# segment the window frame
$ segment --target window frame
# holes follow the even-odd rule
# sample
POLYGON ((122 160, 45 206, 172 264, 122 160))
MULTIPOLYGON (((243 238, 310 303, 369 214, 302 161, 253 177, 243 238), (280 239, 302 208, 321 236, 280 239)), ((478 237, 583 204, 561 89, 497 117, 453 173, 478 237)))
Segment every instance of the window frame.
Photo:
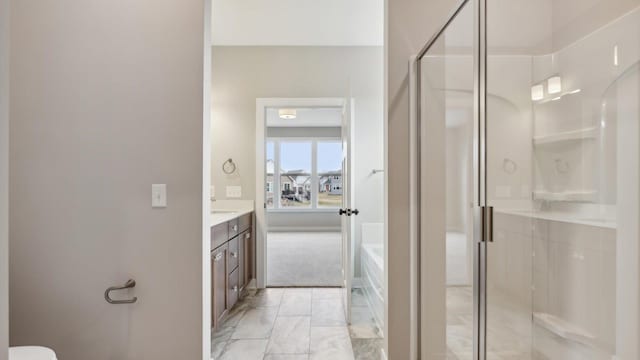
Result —
MULTIPOLYGON (((331 207, 318 207, 319 184, 317 164, 318 162, 318 143, 327 142, 333 142, 342 143, 341 137, 265 137, 265 147, 271 141, 274 145, 273 159, 274 165, 273 183, 274 181, 273 194, 274 199, 272 208, 267 207, 265 210, 272 213, 279 212, 335 212, 341 206, 331 207), (307 142, 311 143, 311 198, 309 207, 281 207, 280 201, 282 194, 282 187, 280 183, 281 142, 297 142, 295 143, 307 142)), ((265 168, 265 179, 267 178, 265 168)), ((266 198, 266 190, 265 192, 265 200, 266 198)))

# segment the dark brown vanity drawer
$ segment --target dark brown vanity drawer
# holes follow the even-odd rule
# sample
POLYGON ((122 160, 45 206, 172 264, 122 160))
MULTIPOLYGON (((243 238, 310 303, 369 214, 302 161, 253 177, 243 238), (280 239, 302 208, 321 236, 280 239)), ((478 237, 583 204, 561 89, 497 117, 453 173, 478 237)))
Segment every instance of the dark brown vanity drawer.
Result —
POLYGON ((225 243, 229 239, 228 232, 228 226, 226 222, 225 223, 219 224, 211 228, 211 249, 214 249, 225 243))
POLYGON ((230 273, 235 270, 238 266, 239 262, 239 242, 238 244, 239 238, 237 237, 228 242, 228 246, 229 250, 228 252, 229 256, 227 272, 230 273))
POLYGON ((242 215, 238 220, 239 232, 243 232, 251 228, 252 224, 252 221, 253 213, 249 213, 249 214, 242 215))
POLYGON ((228 275, 226 269, 226 259, 228 251, 227 246, 225 245, 211 252, 212 282, 212 317, 213 325, 216 326, 220 321, 227 307, 226 301, 227 297, 226 294, 228 275))
POLYGON ((227 222, 228 226, 228 239, 230 239, 238 235, 239 234, 239 230, 238 219, 236 218, 227 222))
POLYGON ((231 309, 237 301, 239 296, 239 273, 237 269, 231 273, 228 278, 227 301, 227 309, 231 309))

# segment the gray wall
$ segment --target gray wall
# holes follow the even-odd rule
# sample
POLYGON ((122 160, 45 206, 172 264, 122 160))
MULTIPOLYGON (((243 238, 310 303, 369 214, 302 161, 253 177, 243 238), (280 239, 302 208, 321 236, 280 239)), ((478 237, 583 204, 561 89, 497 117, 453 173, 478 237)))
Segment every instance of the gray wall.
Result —
POLYGON ((70 0, 34 1, 14 0, 11 5, 10 254, 10 330, 12 345, 39 344, 53 348, 63 360, 152 359, 202 359, 203 317, 202 295, 203 117, 204 0, 126 1, 70 0), (117 306, 107 304, 102 297, 107 286, 121 284, 130 277, 137 279, 137 305, 117 306), (168 183, 168 208, 160 210, 150 208, 150 184, 168 183))
POLYGON ((267 212, 267 220, 269 231, 340 231, 341 227, 341 218, 337 214, 338 210, 336 208, 335 212, 267 212))
POLYGON ((9 337, 8 310, 8 283, 9 279, 8 270, 8 198, 9 134, 9 0, 0 0, 0 360, 7 360, 7 350, 9 337))
POLYGON ((267 127, 267 137, 330 137, 341 138, 341 127, 267 127))
MULTIPOLYGON (((242 185, 242 199, 255 199, 255 135, 256 99, 272 97, 290 98, 301 97, 343 97, 347 95, 350 81, 352 85, 352 93, 356 100, 356 114, 374 126, 378 123, 382 140, 382 48, 378 47, 234 47, 213 46, 213 51, 212 140, 212 183, 215 187, 217 199, 226 199, 225 185, 242 185), (238 165, 239 176, 226 176, 221 169, 221 164, 231 156, 238 165)), ((379 159, 382 164, 382 146, 379 146, 379 159)))
POLYGON ((417 53, 445 20, 458 1, 454 0, 387 0, 387 55, 387 100, 388 174, 394 174, 388 177, 388 247, 387 271, 388 283, 387 325, 388 359, 410 359, 410 325, 411 321, 410 306, 410 263, 409 216, 409 89, 408 64, 409 58, 417 53))

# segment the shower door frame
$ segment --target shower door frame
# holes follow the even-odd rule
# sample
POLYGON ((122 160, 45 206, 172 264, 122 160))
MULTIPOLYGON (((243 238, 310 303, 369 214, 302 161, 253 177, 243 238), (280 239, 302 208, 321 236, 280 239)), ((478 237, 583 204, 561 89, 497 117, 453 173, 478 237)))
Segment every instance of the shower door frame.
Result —
POLYGON ((473 79, 474 118, 473 123, 473 175, 474 179, 473 232, 474 255, 473 264, 473 360, 485 360, 487 340, 487 243, 493 240, 492 209, 487 203, 487 140, 486 99, 487 59, 486 18, 487 0, 461 0, 445 22, 418 53, 410 59, 410 123, 412 130, 410 158, 411 168, 411 209, 410 213, 412 252, 412 260, 415 264, 412 268, 415 275, 412 279, 413 298, 414 304, 412 308, 416 320, 412 327, 412 358, 420 359, 422 354, 421 343, 421 317, 422 291, 420 286, 422 269, 421 258, 421 157, 421 140, 422 103, 421 84, 422 76, 421 61, 432 47, 441 37, 448 27, 466 6, 474 6, 473 79))

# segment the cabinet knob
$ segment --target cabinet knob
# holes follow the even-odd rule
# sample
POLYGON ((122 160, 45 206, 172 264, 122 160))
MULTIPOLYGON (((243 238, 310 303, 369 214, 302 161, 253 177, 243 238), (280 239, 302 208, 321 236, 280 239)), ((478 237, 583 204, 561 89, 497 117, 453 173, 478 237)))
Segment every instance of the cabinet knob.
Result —
POLYGON ((238 254, 234 252, 232 252, 230 253, 231 257, 236 258, 238 257, 238 254))
POLYGON ((237 231, 238 229, 238 225, 233 225, 232 229, 233 231, 237 231))
POLYGON ((220 261, 223 257, 223 253, 221 252, 217 254, 216 254, 214 258, 214 262, 216 262, 220 261))
POLYGON ((238 292, 238 286, 234 286, 232 289, 232 291, 237 292, 238 292))

